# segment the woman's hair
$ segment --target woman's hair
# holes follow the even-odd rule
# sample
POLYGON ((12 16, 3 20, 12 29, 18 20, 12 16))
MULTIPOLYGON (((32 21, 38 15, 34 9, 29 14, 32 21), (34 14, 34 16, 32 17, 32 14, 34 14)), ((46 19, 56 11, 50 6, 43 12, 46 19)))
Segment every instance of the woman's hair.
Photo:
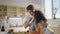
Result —
POLYGON ((35 14, 34 16, 38 24, 42 19, 45 23, 47 20, 42 12, 38 10, 37 11, 36 9, 35 14))

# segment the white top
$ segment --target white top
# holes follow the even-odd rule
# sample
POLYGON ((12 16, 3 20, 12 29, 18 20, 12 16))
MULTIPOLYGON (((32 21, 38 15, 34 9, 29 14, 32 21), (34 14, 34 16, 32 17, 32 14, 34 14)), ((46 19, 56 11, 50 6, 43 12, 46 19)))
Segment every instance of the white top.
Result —
MULTIPOLYGON (((24 24, 27 20, 28 22, 30 18, 33 18, 28 11, 25 15, 24 20, 23 18, 23 22, 24 24)), ((31 24, 33 20, 33 19, 28 23, 31 24)), ((29 30, 29 27, 25 28, 29 30)))

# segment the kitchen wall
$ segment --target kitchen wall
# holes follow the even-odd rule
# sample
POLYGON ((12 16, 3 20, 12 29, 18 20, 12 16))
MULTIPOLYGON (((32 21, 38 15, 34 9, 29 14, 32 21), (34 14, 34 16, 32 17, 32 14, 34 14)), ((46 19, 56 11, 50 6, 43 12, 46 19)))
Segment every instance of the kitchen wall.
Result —
POLYGON ((27 5, 32 4, 36 7, 44 9, 43 8, 43 0, 0 0, 0 5, 4 5, 11 6, 18 6, 16 7, 25 6, 26 8, 27 5))
MULTIPOLYGON (((43 11, 44 6, 43 8, 44 3, 43 5, 43 0, 0 0, 0 5, 8 6, 12 6, 21 7, 26 7, 30 4, 33 4, 35 8, 42 9, 43 11)), ((10 27, 7 25, 9 25, 6 21, 5 17, 4 19, 1 20, 0 23, 4 22, 2 23, 4 23, 6 27, 10 27)), ((15 24, 12 22, 11 21, 11 20, 7 21, 10 22, 11 24, 15 24)), ((15 23, 17 23, 16 21, 15 23)), ((12 21, 13 21, 13 20, 12 19, 12 21)), ((19 23, 19 20, 18 21, 19 23)))

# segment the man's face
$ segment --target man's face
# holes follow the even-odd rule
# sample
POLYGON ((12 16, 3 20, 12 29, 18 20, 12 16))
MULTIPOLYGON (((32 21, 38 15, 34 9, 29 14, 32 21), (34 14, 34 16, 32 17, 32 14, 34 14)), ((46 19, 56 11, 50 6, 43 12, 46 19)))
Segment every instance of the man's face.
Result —
POLYGON ((29 14, 33 16, 34 14, 35 13, 31 10, 28 10, 29 13, 31 13, 29 14))

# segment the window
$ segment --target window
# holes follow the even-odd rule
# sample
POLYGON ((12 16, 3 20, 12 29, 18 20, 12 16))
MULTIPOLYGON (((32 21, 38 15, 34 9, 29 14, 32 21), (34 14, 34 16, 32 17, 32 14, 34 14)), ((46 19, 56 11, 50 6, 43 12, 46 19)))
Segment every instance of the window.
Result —
POLYGON ((56 16, 55 14, 56 18, 60 18, 60 6, 59 2, 60 4, 60 0, 53 0, 53 8, 55 13, 56 11, 56 16))
POLYGON ((44 11, 45 9, 45 14, 46 18, 50 19, 55 17, 54 16, 56 17, 54 18, 60 18, 60 3, 59 5, 60 1, 60 0, 44 0, 44 9, 45 7, 44 11))
POLYGON ((45 0, 45 5, 44 3, 45 8, 44 6, 45 10, 44 8, 45 12, 45 15, 47 19, 51 19, 52 17, 52 9, 51 0, 45 0))

